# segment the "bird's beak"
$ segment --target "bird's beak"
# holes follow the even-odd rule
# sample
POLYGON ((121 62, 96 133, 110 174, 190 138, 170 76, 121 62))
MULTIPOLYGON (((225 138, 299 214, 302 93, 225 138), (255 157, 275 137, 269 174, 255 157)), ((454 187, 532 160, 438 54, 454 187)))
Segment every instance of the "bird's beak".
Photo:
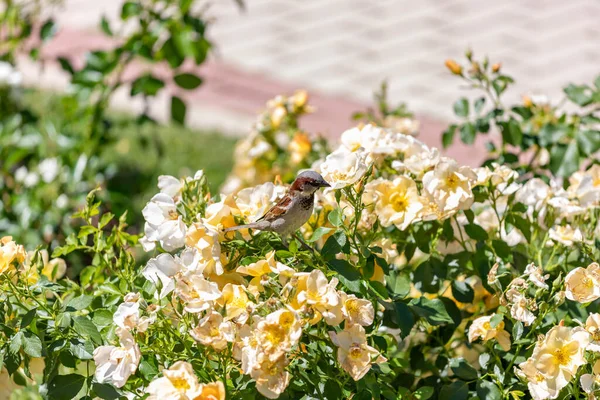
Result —
POLYGON ((332 186, 328 183, 324 181, 322 181, 322 184, 321 182, 320 187, 330 187, 332 186))

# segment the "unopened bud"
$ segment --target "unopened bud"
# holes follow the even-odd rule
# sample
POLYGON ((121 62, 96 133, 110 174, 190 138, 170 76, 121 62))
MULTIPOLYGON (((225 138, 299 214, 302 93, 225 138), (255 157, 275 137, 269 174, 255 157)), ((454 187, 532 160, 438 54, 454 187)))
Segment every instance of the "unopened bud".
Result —
POLYGON ((445 65, 453 74, 458 75, 462 75, 462 67, 455 61, 451 59, 447 59, 445 62, 445 65))
POLYGON ((501 67, 501 63, 496 63, 492 65, 492 72, 497 73, 499 72, 501 67))

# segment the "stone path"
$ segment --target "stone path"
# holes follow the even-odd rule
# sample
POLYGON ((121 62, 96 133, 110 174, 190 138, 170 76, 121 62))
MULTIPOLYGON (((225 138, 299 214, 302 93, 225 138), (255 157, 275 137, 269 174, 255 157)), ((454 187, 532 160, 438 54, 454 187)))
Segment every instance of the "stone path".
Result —
MULTIPOLYGON (((561 99, 561 87, 571 81, 590 82, 600 73, 600 2, 596 0, 505 0, 501 2, 483 2, 479 0, 325 0, 246 0, 246 11, 240 11, 233 0, 214 0, 208 11, 216 20, 210 31, 217 48, 215 55, 201 70, 207 84, 187 96, 192 105, 188 115, 190 124, 239 133, 245 132, 267 99, 279 93, 289 93, 298 88, 308 88, 319 111, 307 119, 305 128, 335 137, 344 129, 352 125, 349 115, 371 103, 372 91, 385 79, 389 80, 391 101, 404 101, 419 115, 423 127, 421 137, 427 143, 437 145, 445 123, 452 120, 452 102, 461 95, 469 95, 445 69, 443 63, 446 58, 460 58, 468 45, 477 54, 489 54, 492 61, 502 61, 504 70, 516 78, 518 85, 507 94, 507 100, 516 101, 524 94, 548 94, 555 102, 561 99)), ((66 6, 57 16, 63 31, 46 51, 75 57, 82 56, 87 49, 109 45, 96 30, 99 18, 103 13, 113 20, 117 19, 122 0, 66 0, 66 6)), ((32 84, 64 88, 57 66, 48 65, 42 76, 34 65, 23 62, 26 81, 32 84)), ((474 151, 457 146, 448 153, 471 164, 479 163, 483 151, 480 143, 474 151)), ((153 105, 154 114, 166 119, 168 96, 162 96, 153 105)), ((137 109, 142 105, 129 101, 124 90, 115 100, 115 106, 137 109)))

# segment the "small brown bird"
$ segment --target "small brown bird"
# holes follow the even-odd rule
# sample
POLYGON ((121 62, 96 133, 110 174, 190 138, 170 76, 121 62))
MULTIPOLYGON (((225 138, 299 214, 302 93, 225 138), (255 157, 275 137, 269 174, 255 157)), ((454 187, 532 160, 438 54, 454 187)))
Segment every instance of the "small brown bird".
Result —
POLYGON ((244 229, 255 229, 265 231, 272 231, 277 233, 284 237, 294 233, 298 229, 305 223, 306 223, 312 214, 314 203, 314 194, 320 187, 331 187, 319 173, 309 170, 299 174, 284 197, 275 205, 262 217, 254 223, 232 227, 224 230, 226 232, 244 229))

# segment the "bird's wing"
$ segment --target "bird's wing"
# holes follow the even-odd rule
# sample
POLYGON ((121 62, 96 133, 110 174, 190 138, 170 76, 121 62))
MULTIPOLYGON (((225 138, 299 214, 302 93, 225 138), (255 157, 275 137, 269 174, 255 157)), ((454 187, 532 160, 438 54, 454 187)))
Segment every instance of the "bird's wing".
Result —
POLYGON ((292 202, 292 198, 289 196, 285 196, 277 202, 270 210, 266 212, 264 216, 260 218, 257 222, 263 220, 272 221, 277 219, 281 216, 287 212, 292 202))

